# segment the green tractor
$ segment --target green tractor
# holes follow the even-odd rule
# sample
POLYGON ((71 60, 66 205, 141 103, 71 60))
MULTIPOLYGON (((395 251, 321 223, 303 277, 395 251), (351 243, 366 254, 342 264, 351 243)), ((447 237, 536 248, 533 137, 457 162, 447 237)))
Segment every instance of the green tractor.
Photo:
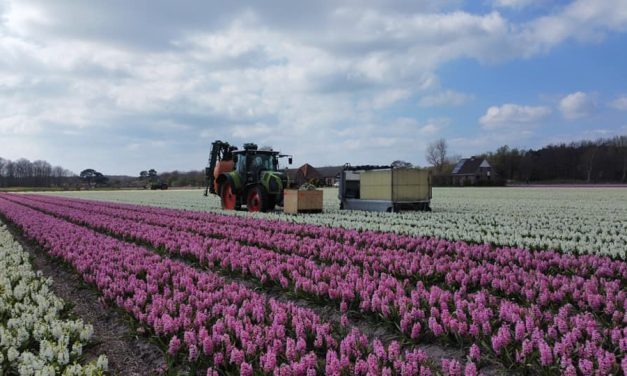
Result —
POLYGON ((292 156, 284 155, 270 149, 258 149, 257 145, 252 143, 245 144, 243 150, 239 150, 234 146, 218 140, 212 143, 212 148, 209 159, 209 166, 205 169, 206 181, 205 197, 210 193, 220 196, 222 208, 226 210, 239 210, 244 204, 248 211, 257 211, 264 212, 273 210, 276 205, 283 206, 283 191, 288 185, 288 179, 286 174, 278 170, 279 158, 288 157, 288 163, 292 164, 292 156))

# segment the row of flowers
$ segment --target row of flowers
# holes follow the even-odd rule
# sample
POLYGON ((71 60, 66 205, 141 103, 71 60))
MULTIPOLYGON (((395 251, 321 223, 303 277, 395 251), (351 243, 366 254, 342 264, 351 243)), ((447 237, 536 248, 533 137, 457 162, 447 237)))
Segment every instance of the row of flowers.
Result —
MULTIPOLYGON (((483 287, 527 302, 536 301, 542 308, 561 303, 566 299, 575 303, 577 307, 590 310, 595 314, 605 314, 619 323, 624 314, 625 291, 621 291, 621 280, 627 279, 627 263, 597 256, 577 256, 548 252, 531 252, 521 249, 495 249, 485 245, 470 245, 460 242, 454 243, 426 238, 411 238, 389 234, 363 233, 310 226, 296 226, 282 222, 255 221, 252 227, 249 220, 213 215, 194 214, 136 207, 114 207, 110 204, 87 203, 57 199, 28 197, 22 200, 28 202, 35 201, 51 210, 87 224, 142 240, 142 234, 158 231, 160 240, 177 238, 177 244, 183 253, 201 243, 207 248, 219 247, 227 240, 275 251, 333 265, 350 265, 362 269, 367 273, 386 273, 402 279, 418 279, 428 284, 438 281, 453 289, 474 290, 483 287), (190 215, 205 217, 201 219, 185 218, 190 215), (68 207, 81 210, 68 212, 68 207), (528 284, 528 280, 534 280, 536 284, 528 284)), ((153 246, 166 246, 164 241, 153 246)))
MULTIPOLYGON (((411 235, 434 236, 451 240, 458 240, 537 249, 551 249, 582 254, 602 254, 623 259, 627 258, 627 233, 624 228, 627 217, 627 192, 623 189, 570 189, 548 188, 544 189, 490 188, 462 189, 434 188, 433 212, 375 213, 356 211, 340 211, 336 189, 324 189, 324 214, 304 216, 285 215, 281 213, 254 213, 255 217, 334 226, 364 230, 388 231, 411 235)), ((211 210, 220 212, 220 201, 216 196, 203 197, 200 191, 140 192, 71 192, 64 195, 97 199, 202 211, 211 210)), ((250 216, 249 213, 232 211, 228 214, 250 216)))
MULTIPOLYGON (((296 245, 306 249, 315 248, 319 249, 330 248, 327 254, 337 258, 346 258, 343 254, 350 247, 379 251, 387 255, 391 251, 404 251, 400 258, 406 262, 413 257, 422 257, 412 251, 419 249, 421 253, 429 253, 431 247, 424 243, 433 243, 434 238, 407 236, 381 232, 347 230, 342 228, 295 224, 282 221, 272 221, 249 218, 240 218, 205 212, 193 212, 152 207, 66 199, 31 195, 27 199, 52 204, 59 204, 100 214, 109 215, 169 227, 176 230, 197 232, 202 235, 223 237, 226 232, 229 239, 279 250, 292 249, 296 245), (243 226, 249 227, 247 232, 233 231, 243 226), (268 238, 268 231, 272 236, 268 238)), ((604 256, 564 254, 556 251, 530 252, 526 249, 506 247, 493 247, 487 244, 470 245, 464 242, 437 241, 437 250, 455 258, 466 257, 478 261, 507 266, 513 265, 529 270, 586 277, 592 275, 599 277, 618 278, 627 278, 627 263, 604 256)))
MULTIPOLYGON (((208 367, 207 374, 238 371, 244 375, 252 375, 253 369, 280 375, 325 373, 338 376, 341 372, 414 375, 432 373, 426 354, 419 350, 402 350, 398 342, 392 342, 385 347, 378 339, 370 343, 364 334, 355 329, 339 327, 324 321, 312 311, 271 299, 235 283, 228 283, 213 273, 200 271, 183 263, 164 258, 139 246, 122 241, 6 200, 7 195, 0 195, 0 213, 21 228, 25 235, 40 244, 46 251, 72 265, 85 281, 95 284, 106 300, 115 303, 167 342, 168 352, 173 358, 185 360, 200 367, 208 367)), ((453 361, 454 369, 459 368, 459 362, 453 361)))
POLYGON ((29 256, 13 238, 5 225, 0 223, 0 374, 41 375, 102 375, 107 369, 107 358, 103 355, 88 364, 80 364, 84 346, 89 343, 93 333, 93 328, 79 320, 66 319, 62 313, 64 309, 64 302, 51 291, 51 280, 43 277, 40 272, 34 272, 29 261, 29 256))
POLYGON ((407 245, 411 239, 389 234, 357 233, 346 230, 296 226, 277 222, 268 225, 276 231, 257 232, 252 228, 265 226, 260 220, 231 219, 237 226, 218 224, 227 218, 209 214, 177 212, 160 209, 29 197, 15 199, 66 218, 159 247, 176 254, 191 256, 203 265, 251 276, 265 283, 274 283, 286 289, 333 301, 344 311, 350 308, 381 317, 396 324, 404 335, 413 340, 432 337, 450 338, 464 344, 476 343, 488 357, 497 356, 504 361, 517 364, 522 367, 537 366, 566 372, 577 368, 584 373, 590 368, 605 373, 627 364, 624 357, 627 346, 627 332, 624 328, 626 297, 622 284, 625 278, 625 263, 595 256, 576 257, 519 250, 518 260, 526 267, 506 267, 508 256, 491 265, 492 259, 500 259, 489 247, 415 238, 412 250, 400 250, 399 244, 407 245), (410 285, 407 278, 396 278, 394 274, 432 278, 432 270, 441 275, 441 286, 420 281, 410 285), (291 243, 282 237, 299 231, 307 233, 326 232, 329 236, 312 237, 305 241, 291 243), (533 265, 548 272, 560 267, 570 273, 578 271, 587 276, 546 274, 534 269, 533 265), (280 251, 243 244, 254 239, 270 245, 279 244, 280 251), (402 262, 415 257, 415 265, 425 267, 411 270, 402 262), (542 263, 543 259, 553 260, 556 265, 548 267, 542 263), (161 226, 148 224, 165 217, 161 226), (315 243, 314 238, 325 239, 331 243, 315 243), (342 246, 340 239, 358 246, 342 246), (206 223, 201 222, 189 217, 202 217, 206 223), (393 248, 380 248, 384 242, 393 248), (184 231, 188 226, 193 232, 184 231))

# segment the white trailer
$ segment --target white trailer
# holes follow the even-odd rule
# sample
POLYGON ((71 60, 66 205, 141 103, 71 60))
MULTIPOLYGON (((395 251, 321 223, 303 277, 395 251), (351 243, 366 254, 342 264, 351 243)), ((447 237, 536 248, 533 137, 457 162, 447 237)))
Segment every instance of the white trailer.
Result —
POLYGON ((339 184, 340 209, 394 212, 405 210, 421 210, 430 211, 430 202, 432 195, 431 175, 428 170, 413 168, 395 168, 388 166, 352 166, 346 165, 341 173, 339 184))

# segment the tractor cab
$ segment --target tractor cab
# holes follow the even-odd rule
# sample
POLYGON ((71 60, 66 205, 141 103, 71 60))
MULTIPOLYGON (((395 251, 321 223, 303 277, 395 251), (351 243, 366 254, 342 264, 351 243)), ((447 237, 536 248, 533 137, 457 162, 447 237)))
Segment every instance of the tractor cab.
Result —
POLYGON ((291 156, 281 154, 277 151, 267 148, 258 149, 257 145, 252 143, 245 144, 242 151, 224 142, 216 141, 213 145, 208 166, 206 170, 207 184, 205 195, 209 192, 220 196, 223 209, 239 209, 244 204, 249 211, 266 211, 273 210, 275 206, 283 204, 283 190, 288 185, 286 173, 279 171, 279 158, 287 157, 290 165, 292 161, 291 156))
POLYGON ((250 183, 260 180, 262 172, 269 171, 278 172, 279 158, 279 152, 268 150, 257 150, 256 145, 252 144, 244 144, 244 150, 233 152, 233 160, 235 165, 235 169, 242 180, 250 183))

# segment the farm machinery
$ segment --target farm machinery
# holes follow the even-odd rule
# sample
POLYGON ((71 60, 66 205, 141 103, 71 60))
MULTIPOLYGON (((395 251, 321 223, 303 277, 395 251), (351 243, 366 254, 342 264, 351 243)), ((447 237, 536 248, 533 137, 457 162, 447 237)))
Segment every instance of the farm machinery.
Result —
POLYGON ((209 158, 209 165, 205 170, 206 180, 205 197, 210 193, 220 196, 222 208, 228 210, 239 210, 244 204, 248 211, 259 211, 263 212, 273 210, 276 205, 283 206, 284 189, 288 186, 287 175, 278 170, 279 158, 288 157, 288 163, 292 164, 292 157, 268 148, 259 149, 255 143, 245 143, 242 151, 226 142, 218 140, 213 142, 209 158))
POLYGON ((346 164, 340 174, 338 197, 340 201, 340 209, 391 212, 396 212, 406 210, 416 210, 431 211, 430 204, 432 196, 432 189, 431 176, 428 170, 413 168, 397 168, 393 166, 352 166, 346 164))
POLYGON ((150 184, 150 189, 153 190, 167 190, 168 188, 168 184, 162 181, 157 181, 159 182, 154 182, 150 184))

